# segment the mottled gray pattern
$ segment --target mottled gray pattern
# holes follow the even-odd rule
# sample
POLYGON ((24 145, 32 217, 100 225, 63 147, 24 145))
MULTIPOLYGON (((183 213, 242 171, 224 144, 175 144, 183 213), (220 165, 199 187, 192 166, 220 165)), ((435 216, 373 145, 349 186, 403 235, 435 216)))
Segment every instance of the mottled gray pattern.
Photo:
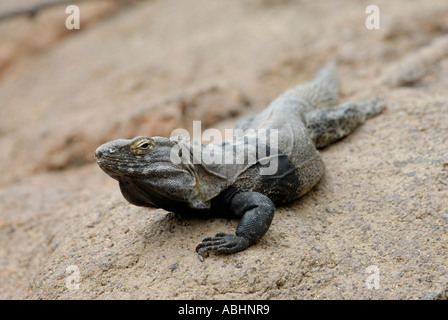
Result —
POLYGON ((118 140, 106 143, 98 148, 95 156, 100 167, 113 178, 119 181, 123 196, 134 205, 157 207, 181 213, 196 211, 206 215, 215 214, 219 211, 228 211, 228 215, 241 219, 235 235, 220 233, 213 237, 206 238, 197 248, 200 259, 207 252, 230 253, 243 250, 255 242, 266 233, 274 216, 275 206, 295 199, 306 193, 320 180, 324 173, 324 166, 317 148, 321 148, 346 136, 369 117, 378 114, 386 105, 378 100, 367 100, 359 104, 348 102, 332 108, 338 101, 338 87, 335 63, 329 63, 320 70, 312 80, 289 90, 274 100, 266 109, 256 116, 244 118, 236 127, 247 131, 243 134, 234 135, 233 141, 211 145, 191 144, 189 140, 181 137, 166 138, 160 137, 137 137, 131 140, 118 140), (262 171, 271 163, 277 163, 275 173, 267 175, 262 171), (266 130, 272 135, 270 140, 259 139, 257 132, 266 130), (210 153, 222 161, 214 162, 202 156, 210 153), (232 159, 231 163, 223 163, 224 159, 232 159), (266 150, 260 157, 259 149, 266 150))

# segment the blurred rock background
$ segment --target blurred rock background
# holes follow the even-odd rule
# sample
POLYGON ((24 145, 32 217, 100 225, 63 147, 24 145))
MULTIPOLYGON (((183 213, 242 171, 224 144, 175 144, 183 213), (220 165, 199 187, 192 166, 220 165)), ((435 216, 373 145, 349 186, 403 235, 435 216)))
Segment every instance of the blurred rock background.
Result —
MULTIPOLYGON (((33 17, 22 15, 0 20, 0 299, 407 299, 446 299, 448 286, 447 252, 448 200, 448 4, 445 0, 375 1, 380 10, 380 30, 368 30, 365 26, 367 1, 245 0, 240 1, 172 0, 121 1, 95 0, 75 2, 81 13, 81 29, 66 30, 65 4, 40 10, 33 17), (288 206, 278 208, 271 229, 257 245, 231 256, 210 256, 201 264, 193 250, 200 240, 219 231, 233 231, 239 221, 220 219, 205 220, 181 218, 164 211, 131 206, 122 198, 117 184, 98 168, 92 155, 97 146, 109 140, 144 135, 169 135, 174 128, 191 128, 192 120, 202 120, 202 127, 231 128, 239 117, 259 112, 281 92, 311 77, 320 66, 331 59, 339 62, 341 102, 378 96, 389 103, 386 112, 370 120, 345 139, 321 151, 327 170, 324 179, 307 195, 288 206), (75 265, 79 271, 79 289, 67 289, 67 267, 75 265), (368 266, 379 268, 379 288, 367 289, 368 266)), ((0 1, 0 14, 19 8, 30 8, 46 0, 0 1)))

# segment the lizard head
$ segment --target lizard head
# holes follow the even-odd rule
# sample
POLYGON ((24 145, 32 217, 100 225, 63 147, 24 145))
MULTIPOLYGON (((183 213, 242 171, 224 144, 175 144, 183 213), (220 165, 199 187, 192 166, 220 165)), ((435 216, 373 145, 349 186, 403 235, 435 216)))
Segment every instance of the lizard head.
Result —
POLYGON ((149 198, 162 197, 176 201, 185 201, 188 197, 196 181, 194 174, 190 167, 183 164, 179 161, 172 161, 174 149, 176 152, 176 156, 181 157, 181 153, 176 151, 177 142, 170 139, 161 137, 153 137, 149 138, 140 136, 130 140, 121 139, 108 142, 98 147, 95 153, 95 158, 101 169, 111 177, 120 182, 120 186, 124 185, 123 182, 130 183, 134 185, 138 185, 139 191, 149 198))
POLYGON ((100 168, 113 178, 118 180, 121 178, 157 178, 168 177, 165 171, 172 172, 176 172, 182 169, 181 167, 176 165, 170 160, 171 150, 175 147, 175 143, 166 138, 158 137, 149 138, 140 136, 130 140, 124 139, 120 139, 108 142, 98 147, 95 153, 95 158, 100 168))

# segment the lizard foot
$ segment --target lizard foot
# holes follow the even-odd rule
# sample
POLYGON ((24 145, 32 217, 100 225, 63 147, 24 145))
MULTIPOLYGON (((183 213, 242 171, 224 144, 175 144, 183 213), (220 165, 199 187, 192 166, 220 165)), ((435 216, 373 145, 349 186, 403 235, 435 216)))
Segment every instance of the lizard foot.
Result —
POLYGON ((376 98, 372 99, 369 99, 365 100, 360 103, 360 108, 362 111, 366 116, 366 118, 370 118, 382 112, 386 109, 386 103, 383 101, 379 100, 376 98))
POLYGON ((221 253, 228 254, 233 253, 244 250, 250 245, 248 240, 243 237, 231 234, 220 232, 215 235, 215 237, 208 237, 202 240, 202 242, 197 245, 196 250, 198 253, 198 257, 201 262, 204 260, 203 254, 212 251, 216 253, 221 253))

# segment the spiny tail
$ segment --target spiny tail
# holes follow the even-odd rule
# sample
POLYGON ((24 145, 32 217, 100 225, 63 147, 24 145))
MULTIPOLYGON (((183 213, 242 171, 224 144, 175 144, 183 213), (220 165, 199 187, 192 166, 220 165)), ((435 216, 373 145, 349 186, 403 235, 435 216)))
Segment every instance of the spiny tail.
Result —
POLYGON ((320 68, 312 80, 300 85, 285 92, 285 95, 293 94, 307 101, 314 109, 331 107, 337 104, 339 95, 339 88, 337 78, 337 68, 335 62, 330 62, 320 68))

